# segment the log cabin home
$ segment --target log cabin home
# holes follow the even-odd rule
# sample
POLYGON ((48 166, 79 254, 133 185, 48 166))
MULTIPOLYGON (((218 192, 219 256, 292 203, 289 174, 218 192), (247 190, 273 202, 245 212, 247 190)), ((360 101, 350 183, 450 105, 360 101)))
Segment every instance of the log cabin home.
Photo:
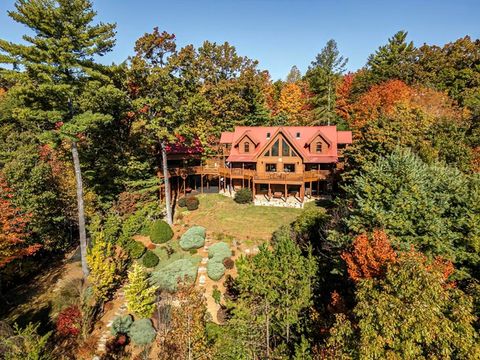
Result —
POLYGON ((191 192, 218 192, 231 196, 240 189, 246 187, 252 190, 254 203, 260 205, 290 205, 302 207, 305 200, 331 193, 337 175, 343 167, 343 152, 352 142, 352 135, 350 131, 340 131, 334 126, 275 126, 271 127, 237 127, 231 132, 222 132, 220 140, 219 155, 209 158, 202 157, 202 146, 196 142, 192 148, 181 145, 171 146, 168 152, 168 161, 173 190, 184 195, 191 192))

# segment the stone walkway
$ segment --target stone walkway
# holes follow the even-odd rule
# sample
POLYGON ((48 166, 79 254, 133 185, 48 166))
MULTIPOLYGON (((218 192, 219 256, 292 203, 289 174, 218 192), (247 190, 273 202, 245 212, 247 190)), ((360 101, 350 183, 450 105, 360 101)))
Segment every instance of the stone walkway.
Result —
MULTIPOLYGON (((106 344, 108 340, 112 335, 110 329, 112 325, 114 319, 118 316, 123 316, 127 314, 127 306, 124 292, 122 287, 117 293, 114 301, 120 304, 117 309, 113 309, 106 320, 108 319, 106 326, 106 328, 101 335, 97 344, 97 353, 104 353, 106 350, 106 344)), ((97 360, 101 358, 97 355, 92 360, 97 360)))

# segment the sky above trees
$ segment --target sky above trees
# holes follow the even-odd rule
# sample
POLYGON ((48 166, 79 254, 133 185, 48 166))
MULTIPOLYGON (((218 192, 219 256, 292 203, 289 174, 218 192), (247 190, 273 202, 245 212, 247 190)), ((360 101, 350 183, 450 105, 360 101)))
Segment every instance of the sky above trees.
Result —
MULTIPOLYGON (((180 46, 192 43, 198 47, 205 40, 220 42, 228 41, 237 48, 238 53, 260 61, 260 68, 269 70, 273 79, 285 79, 292 65, 297 65, 303 74, 310 63, 328 40, 333 38, 337 41, 340 52, 350 59, 346 69, 353 71, 363 66, 372 50, 385 43, 393 34, 402 29, 409 32, 408 38, 418 46, 424 43, 440 45, 469 34, 473 38, 480 37, 477 15, 480 11, 480 2, 473 0, 450 1, 446 0, 430 1, 375 1, 361 2, 352 0, 344 1, 289 1, 285 0, 195 1, 136 0, 130 1, 95 0, 94 4, 100 21, 117 23, 117 44, 113 52, 106 55, 101 61, 105 63, 121 62, 134 53, 133 46, 136 39, 156 26, 176 35, 180 46)), ((25 31, 22 26, 13 22, 6 13, 13 8, 14 0, 1 0, 0 5, 0 19, 2 38, 17 42, 25 31)))

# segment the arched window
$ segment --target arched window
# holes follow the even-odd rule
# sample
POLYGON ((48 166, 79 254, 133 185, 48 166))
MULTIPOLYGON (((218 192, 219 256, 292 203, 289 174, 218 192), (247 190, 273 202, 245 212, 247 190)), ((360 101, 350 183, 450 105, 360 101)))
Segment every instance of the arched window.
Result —
POLYGON ((249 143, 250 142, 245 142, 244 145, 244 151, 245 153, 249 153, 249 148, 250 150, 249 143))

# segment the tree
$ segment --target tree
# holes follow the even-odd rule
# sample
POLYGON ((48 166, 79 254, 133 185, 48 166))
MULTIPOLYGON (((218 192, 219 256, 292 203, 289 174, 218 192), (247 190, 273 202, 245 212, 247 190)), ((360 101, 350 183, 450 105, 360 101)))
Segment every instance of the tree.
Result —
POLYGON ((330 39, 311 64, 306 74, 306 78, 309 84, 311 90, 314 95, 312 101, 316 118, 317 121, 331 123, 335 118, 335 88, 340 76, 345 70, 348 59, 341 56, 338 50, 336 40, 330 39))
POLYGON ((282 351, 280 344, 293 347, 294 341, 299 340, 300 325, 304 319, 305 312, 312 303, 313 282, 317 264, 309 251, 304 256, 301 250, 290 237, 289 230, 285 229, 277 233, 270 251, 266 246, 262 246, 258 254, 249 259, 243 258, 237 261, 238 276, 236 280, 239 292, 239 298, 234 305, 233 312, 233 318, 228 322, 233 332, 227 331, 232 341, 228 347, 243 346, 244 350, 237 349, 234 351, 243 352, 243 357, 247 354, 263 354, 267 357, 275 351, 282 351), (287 272, 283 271, 287 266, 291 270, 287 272), (271 286, 265 287, 267 281, 271 286))
POLYGON ((128 82, 133 101, 133 105, 140 119, 139 124, 143 129, 144 140, 155 149, 155 155, 158 159, 159 167, 164 175, 163 180, 165 187, 166 216, 167 222, 171 225, 173 224, 170 189, 167 160, 167 148, 169 144, 178 142, 178 136, 184 136, 192 135, 194 127, 193 122, 198 109, 203 107, 203 97, 197 93, 198 79, 194 75, 194 69, 195 55, 193 47, 189 46, 177 52, 174 35, 166 32, 160 33, 157 27, 151 33, 147 33, 136 41, 135 48, 136 55, 132 58, 128 82))
POLYGON ((94 295, 98 300, 104 301, 108 299, 112 291, 118 283, 120 279, 124 264, 122 262, 123 260, 121 254, 115 252, 114 246, 111 242, 106 240, 103 231, 100 231, 95 234, 93 241, 93 246, 89 249, 87 257, 87 262, 90 268, 90 271, 88 279, 92 287, 94 295))
POLYGON ((478 344, 478 335, 473 326, 474 319, 472 299, 454 286, 444 273, 444 268, 429 260, 420 253, 413 250, 401 254, 398 262, 390 264, 384 278, 376 279, 365 279, 358 282, 356 294, 357 303, 353 311, 355 327, 349 327, 349 323, 344 319, 336 324, 331 332, 333 339, 329 340, 330 344, 341 343, 339 336, 349 340, 343 342, 351 349, 344 349, 346 353, 357 354, 357 357, 367 359, 392 358, 415 359, 428 357, 437 358, 476 358, 480 353, 480 348, 478 344))
POLYGON ((151 317, 155 309, 156 293, 157 288, 149 284, 148 276, 142 266, 136 263, 132 267, 128 274, 128 283, 125 287, 125 297, 127 301, 127 306, 130 311, 141 318, 147 318, 151 317))
POLYGON ((403 80, 407 83, 412 83, 414 72, 414 65, 416 61, 417 54, 417 50, 411 41, 407 43, 406 38, 408 33, 404 31, 399 31, 392 37, 388 39, 388 43, 382 46, 373 54, 369 56, 366 67, 368 71, 367 76, 370 80, 370 84, 378 84, 385 81, 393 79, 403 80))
POLYGON ((344 259, 347 265, 348 274, 352 280, 357 281, 362 279, 377 278, 383 277, 389 264, 396 262, 397 256, 395 252, 392 248, 385 232, 377 230, 374 230, 371 237, 366 234, 358 235, 353 242, 353 251, 342 253, 342 259, 344 259))
POLYGON ((0 269, 15 259, 34 254, 40 248, 40 244, 27 244, 28 232, 27 228, 29 220, 29 215, 24 213, 12 203, 14 196, 13 190, 9 187, 0 173, 0 269))
POLYGON ((384 229, 390 238, 394 249, 409 249, 411 245, 430 256, 441 256, 453 262, 457 270, 457 277, 478 277, 478 265, 480 261, 479 227, 480 209, 480 182, 478 176, 470 176, 437 162, 430 164, 424 162, 410 151, 398 149, 391 154, 379 159, 375 163, 365 166, 364 172, 354 178, 352 184, 345 187, 346 194, 349 204, 349 211, 345 216, 343 222, 347 227, 344 231, 348 234, 359 234, 379 228, 384 229))
POLYGON ((25 35, 23 40, 32 45, 16 44, 0 39, 1 62, 14 65, 13 70, 3 70, 7 79, 18 79, 17 84, 10 90, 24 101, 16 113, 18 118, 41 130, 40 136, 47 133, 61 137, 70 145, 75 171, 77 194, 78 220, 83 273, 85 277, 89 274, 86 261, 87 249, 83 195, 83 185, 77 144, 82 137, 91 127, 110 120, 109 116, 89 111, 81 100, 83 88, 92 80, 101 81, 107 80, 101 68, 93 62, 94 57, 103 55, 113 48, 115 24, 102 24, 92 25, 95 13, 89 0, 76 0, 72 1, 60 0, 46 2, 41 0, 26 1, 18 0, 15 5, 16 9, 8 14, 15 20, 33 30, 34 36, 25 35))
POLYGON ((286 78, 286 82, 289 83, 296 83, 300 81, 302 77, 300 70, 294 64, 291 69, 289 73, 286 78))
POLYGON ((205 319, 206 307, 204 295, 200 290, 196 289, 194 285, 180 286, 175 295, 175 299, 179 305, 173 305, 170 307, 171 311, 171 317, 167 326, 168 330, 165 335, 160 341, 160 346, 161 350, 160 359, 169 359, 173 358, 182 359, 204 359, 209 358, 208 354, 205 324, 205 319))

